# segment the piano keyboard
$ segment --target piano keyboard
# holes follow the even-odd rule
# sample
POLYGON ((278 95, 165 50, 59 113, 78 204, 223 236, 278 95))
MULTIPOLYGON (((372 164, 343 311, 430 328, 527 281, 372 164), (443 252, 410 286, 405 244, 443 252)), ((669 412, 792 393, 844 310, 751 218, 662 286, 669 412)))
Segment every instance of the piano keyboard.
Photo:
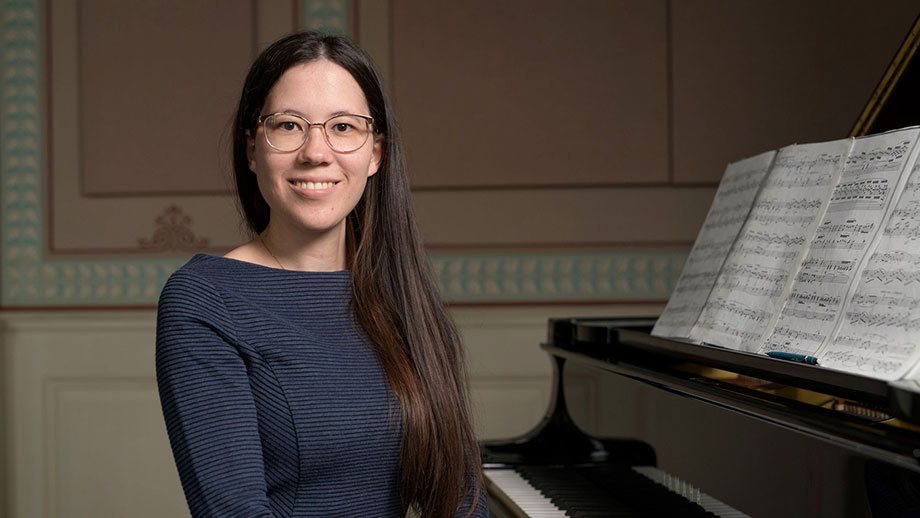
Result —
MULTIPOLYGON (((574 518, 605 517, 675 516, 688 517, 701 516, 727 518, 747 518, 747 516, 686 483, 654 467, 646 466, 631 467, 618 465, 578 466, 538 466, 494 467, 485 465, 483 471, 489 496, 500 502, 510 518, 541 518, 570 517, 574 518)), ((503 512, 494 512, 493 516, 500 517, 503 512)))

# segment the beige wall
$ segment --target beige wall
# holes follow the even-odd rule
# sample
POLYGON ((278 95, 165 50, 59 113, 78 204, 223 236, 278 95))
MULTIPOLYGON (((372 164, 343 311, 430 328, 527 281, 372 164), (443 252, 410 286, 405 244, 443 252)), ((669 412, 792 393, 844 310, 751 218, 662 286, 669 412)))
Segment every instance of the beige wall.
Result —
MULTIPOLYGON (((560 249, 690 247, 726 163, 789 143, 833 139, 845 136, 918 11, 911 0, 824 2, 645 1, 629 0, 557 2, 525 0, 452 2, 356 0, 352 5, 356 36, 382 64, 403 130, 421 223, 430 246, 510 248, 538 245, 560 249)), ((48 143, 49 257, 117 257, 228 249, 241 240, 234 203, 229 193, 226 130, 246 63, 265 42, 293 27, 294 0, 127 3, 98 1, 45 3, 48 143), (184 219, 192 244, 156 243, 154 234, 169 218, 184 219), (122 125, 129 113, 141 118, 128 133, 122 125)))
MULTIPOLYGON (((404 130, 420 223, 432 250, 476 251, 655 250, 664 247, 690 249, 725 163, 784 144, 844 137, 918 11, 914 0, 860 1, 610 0, 558 2, 527 0, 432 2, 425 0, 357 0, 350 2, 354 33, 382 65, 404 130)), ((221 253, 242 239, 231 197, 221 188, 227 165, 220 139, 245 62, 266 42, 295 26, 301 3, 290 0, 170 2, 73 1, 41 2, 42 104, 47 136, 43 155, 45 258, 111 258, 183 255, 195 249, 221 253), (143 112, 137 139, 153 147, 110 149, 121 120, 106 116, 143 112), (155 231, 173 225, 192 234, 191 241, 155 244, 155 231), (180 137, 186 125, 204 124, 213 141, 191 143, 180 137), (160 69, 130 57, 140 49, 161 57, 160 69), (196 54, 182 55, 183 48, 211 49, 219 60, 196 54), (187 81, 174 81, 172 69, 187 81), (150 45, 167 37, 169 45, 150 45)), ((185 510, 158 409, 152 367, 153 310, 45 311, 5 311, 0 319, 4 511, 12 517, 125 516, 139 501, 151 516, 182 516, 185 510)), ((757 516, 791 516, 800 503, 750 491, 766 485, 786 495, 817 479, 821 493, 807 502, 807 515, 862 516, 864 511, 851 503, 853 456, 730 415, 656 393, 629 382, 582 372, 572 378, 570 405, 586 428, 605 434, 642 436, 656 447, 662 466, 757 516), (749 455, 753 441, 791 441, 804 451, 799 472, 796 455, 749 455), (730 452, 714 462, 700 445, 730 452)), ((453 310, 467 342, 478 431, 484 439, 514 435, 529 429, 543 413, 549 389, 549 363, 539 347, 547 316, 658 314, 661 303, 644 304, 464 306, 453 310)))

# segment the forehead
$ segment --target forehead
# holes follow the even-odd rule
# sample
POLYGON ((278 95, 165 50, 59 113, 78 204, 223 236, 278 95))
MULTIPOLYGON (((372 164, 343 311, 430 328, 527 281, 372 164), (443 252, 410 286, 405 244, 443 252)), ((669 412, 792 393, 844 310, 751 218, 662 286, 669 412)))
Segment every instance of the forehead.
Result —
POLYGON ((362 114, 368 114, 369 110, 365 96, 359 85, 348 71, 339 65, 327 60, 320 60, 296 65, 286 70, 272 87, 266 98, 263 113, 286 111, 302 114, 308 118, 324 117, 339 112, 362 114))

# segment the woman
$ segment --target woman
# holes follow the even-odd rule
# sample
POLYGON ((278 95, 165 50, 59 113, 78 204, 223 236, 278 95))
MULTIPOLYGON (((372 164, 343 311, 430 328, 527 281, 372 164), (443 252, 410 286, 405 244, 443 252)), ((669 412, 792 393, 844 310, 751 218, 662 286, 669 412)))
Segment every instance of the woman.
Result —
POLYGON ((302 33, 281 39, 258 56, 246 79, 233 130, 233 160, 239 199, 254 239, 222 257, 197 255, 170 278, 160 298, 157 333, 157 375, 167 429, 192 516, 404 516, 408 508, 425 517, 488 515, 481 486, 478 452, 465 399, 462 346, 428 271, 411 207, 407 175, 392 109, 369 57, 357 46, 341 37, 302 33))

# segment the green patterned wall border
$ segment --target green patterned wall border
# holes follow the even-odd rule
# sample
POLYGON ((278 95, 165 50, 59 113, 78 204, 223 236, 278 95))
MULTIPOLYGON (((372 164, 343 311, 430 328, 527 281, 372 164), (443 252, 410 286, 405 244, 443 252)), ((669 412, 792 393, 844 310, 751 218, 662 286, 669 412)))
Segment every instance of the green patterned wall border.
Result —
POLYGON ((346 36, 350 35, 351 21, 351 0, 301 0, 301 7, 302 18, 300 27, 305 30, 310 30, 346 36))
POLYGON ((432 268, 445 299, 454 303, 484 302, 488 303, 662 301, 667 299, 676 283, 687 256, 687 252, 622 252, 587 253, 431 254, 432 268))
POLYGON ((153 305, 166 276, 183 263, 185 259, 111 259, 57 260, 44 257, 45 234, 43 140, 41 45, 41 10, 38 0, 4 0, 0 6, 0 40, 2 44, 2 93, 0 97, 0 204, 0 230, 2 241, 0 285, 3 307, 110 305, 153 305))
MULTIPOLYGON (((49 307, 154 306, 161 288, 168 276, 186 261, 188 257, 68 260, 44 257, 45 231, 43 141, 40 4, 38 0, 2 0, 0 7, 0 40, 2 44, 2 93, 0 97, 0 228, 2 247, 0 254, 0 303, 7 308, 49 307)), ((431 263, 446 300, 458 303, 492 303, 589 301, 660 301, 668 298, 686 257, 686 251, 627 251, 595 253, 431 253, 431 263)), ((322 20, 347 19, 349 1, 305 1, 303 12, 322 20)))

